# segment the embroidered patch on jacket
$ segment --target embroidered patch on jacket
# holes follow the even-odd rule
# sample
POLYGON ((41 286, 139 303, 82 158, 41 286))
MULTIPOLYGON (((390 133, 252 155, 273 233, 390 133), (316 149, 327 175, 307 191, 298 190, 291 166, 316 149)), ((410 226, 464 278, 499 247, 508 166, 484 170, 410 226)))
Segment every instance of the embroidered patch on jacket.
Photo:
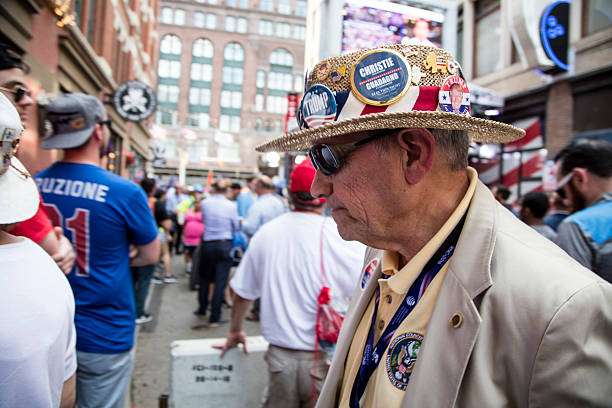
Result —
POLYGON ((398 335, 391 343, 388 350, 386 362, 386 369, 390 380, 393 385, 404 392, 406 389, 424 337, 418 333, 408 332, 398 335))

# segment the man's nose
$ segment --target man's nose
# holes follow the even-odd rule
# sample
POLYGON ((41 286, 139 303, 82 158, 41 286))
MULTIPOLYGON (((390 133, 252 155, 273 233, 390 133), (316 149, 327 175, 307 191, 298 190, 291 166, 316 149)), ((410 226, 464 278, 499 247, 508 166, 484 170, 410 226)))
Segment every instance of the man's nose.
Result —
POLYGON ((319 198, 326 198, 330 196, 333 190, 332 188, 331 177, 324 174, 318 169, 315 174, 315 177, 311 186, 311 193, 314 197, 319 198))

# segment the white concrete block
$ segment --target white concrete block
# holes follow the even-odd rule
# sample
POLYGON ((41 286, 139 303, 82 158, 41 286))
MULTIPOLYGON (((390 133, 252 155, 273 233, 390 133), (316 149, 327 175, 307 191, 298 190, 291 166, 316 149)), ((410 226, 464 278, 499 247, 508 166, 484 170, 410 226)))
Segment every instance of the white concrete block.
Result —
POLYGON ((171 363, 170 406, 177 408, 205 407, 242 408, 257 408, 261 406, 262 397, 268 382, 267 365, 264 359, 264 354, 268 348, 268 344, 262 336, 247 337, 247 349, 249 354, 245 355, 241 347, 229 350, 222 359, 219 358, 220 350, 212 348, 212 345, 223 344, 226 338, 174 341, 171 345, 171 363))

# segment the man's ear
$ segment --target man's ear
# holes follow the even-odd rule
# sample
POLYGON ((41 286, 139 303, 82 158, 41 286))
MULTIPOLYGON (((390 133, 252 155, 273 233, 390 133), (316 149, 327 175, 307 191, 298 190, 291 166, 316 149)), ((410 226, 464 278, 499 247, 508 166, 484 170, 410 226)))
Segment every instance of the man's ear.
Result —
POLYGON ((431 169, 433 165, 435 148, 435 143, 434 136, 426 129, 421 128, 417 129, 403 129, 398 132, 396 136, 397 140, 402 156, 405 180, 410 184, 416 184, 420 182, 431 169))

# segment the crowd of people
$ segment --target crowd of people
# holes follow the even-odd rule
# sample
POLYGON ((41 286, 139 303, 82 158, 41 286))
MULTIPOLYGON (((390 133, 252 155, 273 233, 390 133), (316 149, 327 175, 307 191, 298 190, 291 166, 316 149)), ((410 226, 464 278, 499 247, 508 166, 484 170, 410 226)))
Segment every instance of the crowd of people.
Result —
MULTIPOLYGON (((401 92, 389 98, 398 109, 361 115, 365 102, 350 100, 356 107, 322 127, 304 128, 257 147, 259 151, 309 151, 309 156, 292 170, 285 198, 265 174, 241 182, 220 178, 206 188, 181 186, 173 179, 165 186, 150 176, 134 182, 103 169, 99 162, 109 143, 109 119, 104 105, 95 97, 77 92, 60 96, 45 107, 52 131, 42 140, 42 148, 62 150, 61 159, 33 177, 17 157, 23 117, 32 102, 25 86, 26 67, 17 55, 0 44, 0 204, 1 332, 0 406, 124 407, 133 367, 135 326, 155 319, 145 310, 150 283, 176 284, 171 258, 182 253, 199 305, 193 313, 209 327, 230 323, 221 356, 241 343, 246 351, 245 319, 259 320, 269 347, 266 356, 269 372, 267 407, 310 406, 328 407, 471 406, 524 406, 609 406, 612 366, 612 143, 592 138, 575 139, 557 154, 557 189, 552 193, 530 192, 518 199, 518 211, 509 204, 510 190, 501 184, 486 187, 467 164, 470 139, 499 143, 518 140, 525 132, 512 126, 437 109, 437 93, 424 92, 417 105, 401 92), (231 306, 231 319, 223 318, 223 303, 231 306)), ((437 60, 456 66, 452 56, 440 48, 400 43, 391 47, 414 67, 434 53, 437 60)), ((333 71, 362 58, 400 58, 383 47, 320 62, 333 71)), ((459 72, 431 69, 428 82, 440 87, 459 72)), ((306 87, 342 87, 330 77, 312 76, 306 87)))

